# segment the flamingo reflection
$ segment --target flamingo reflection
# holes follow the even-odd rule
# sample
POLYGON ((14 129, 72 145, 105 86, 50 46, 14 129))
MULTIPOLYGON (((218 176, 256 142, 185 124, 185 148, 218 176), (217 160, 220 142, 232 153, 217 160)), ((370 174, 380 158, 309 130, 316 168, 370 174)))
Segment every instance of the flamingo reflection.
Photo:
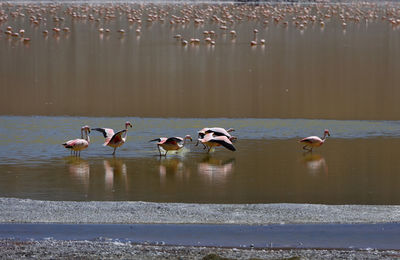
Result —
POLYGON ((127 166, 121 159, 113 158, 112 159, 104 160, 103 163, 105 171, 105 187, 106 191, 109 191, 114 192, 115 188, 115 182, 119 180, 122 181, 123 184, 126 190, 128 188, 127 179, 127 166))
POLYGON ((79 157, 71 156, 67 158, 67 162, 69 170, 69 172, 72 176, 75 179, 84 186, 87 191, 89 185, 90 169, 89 163, 85 160, 80 159, 79 157))
POLYGON ((302 161, 306 166, 310 174, 315 175, 322 171, 327 175, 328 173, 328 167, 324 158, 320 155, 319 154, 305 153, 303 156, 302 161))
POLYGON ((167 176, 171 175, 180 179, 184 178, 183 177, 184 169, 183 164, 181 160, 177 158, 161 158, 160 161, 159 170, 160 180, 161 182, 165 182, 167 176))
POLYGON ((207 179, 212 182, 215 181, 225 181, 227 177, 231 174, 234 168, 234 160, 233 158, 228 160, 222 161, 224 160, 213 158, 210 156, 206 156, 203 160, 203 161, 198 164, 198 172, 207 179))

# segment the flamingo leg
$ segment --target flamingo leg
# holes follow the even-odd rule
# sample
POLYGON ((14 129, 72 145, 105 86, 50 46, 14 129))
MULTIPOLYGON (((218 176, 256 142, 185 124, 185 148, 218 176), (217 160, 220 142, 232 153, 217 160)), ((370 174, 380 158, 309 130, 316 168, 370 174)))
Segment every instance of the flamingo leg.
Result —
POLYGON ((169 151, 166 151, 164 156, 166 157, 168 152, 169 151))
POLYGON ((159 156, 161 157, 162 156, 159 144, 157 147, 159 152, 159 156))
POLYGON ((115 146, 113 153, 111 154, 115 156, 116 148, 115 146))
POLYGON ((307 148, 307 145, 305 145, 304 147, 303 145, 303 150, 307 150, 306 151, 312 152, 312 148, 307 148))

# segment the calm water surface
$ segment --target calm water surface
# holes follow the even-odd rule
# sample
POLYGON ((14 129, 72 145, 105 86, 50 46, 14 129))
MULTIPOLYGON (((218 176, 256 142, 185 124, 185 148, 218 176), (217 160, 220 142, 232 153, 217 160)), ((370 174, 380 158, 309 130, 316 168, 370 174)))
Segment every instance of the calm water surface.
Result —
POLYGON ((248 119, 190 119, 57 117, 8 117, 0 117, 0 196, 55 200, 122 200, 170 202, 233 203, 276 203, 281 202, 343 204, 400 204, 400 176, 399 145, 400 121, 367 121, 248 119), (190 133, 195 138, 198 128, 217 125, 236 128, 235 135, 239 138, 235 145, 238 151, 232 152, 220 148, 209 154, 192 143, 181 152, 160 158, 155 144, 147 141, 160 136, 183 136, 190 133), (97 131, 91 134, 92 142, 89 148, 82 152, 81 158, 72 157, 60 144, 66 140, 78 137, 81 124, 88 124, 93 127, 102 126, 120 129, 127 119, 134 122, 126 144, 117 150, 117 156, 113 158, 111 148, 102 146, 103 138, 97 131), (324 127, 330 128, 332 135, 325 145, 311 154, 303 152, 297 141, 300 137, 312 134, 321 135, 324 127))
POLYGON ((400 5, 396 3, 376 4, 362 3, 339 5, 324 4, 312 5, 276 4, 272 5, 100 3, 14 3, 0 2, 0 196, 56 200, 135 200, 171 202, 232 203, 267 203, 280 202, 346 204, 400 204, 400 163, 399 159, 400 129, 400 87, 400 41, 399 26, 390 22, 400 17, 400 5), (191 144, 178 154, 159 159, 155 144, 147 141, 162 136, 196 136, 197 130, 207 126, 233 127, 238 138, 236 153, 220 149, 209 155, 200 147, 191 144), (111 156, 112 149, 103 146, 101 133, 92 133, 92 143, 79 159, 70 156, 60 143, 78 137, 81 125, 121 129, 126 119, 135 122, 126 144, 118 150, 115 158, 111 156), (322 134, 324 128, 330 128, 332 136, 325 145, 311 154, 304 154, 296 140, 302 137, 322 134), (20 37, 9 36, 5 32, 9 25, 14 33, 23 28, 31 41, 25 44, 20 37), (181 41, 173 37, 180 33, 184 39, 199 38, 201 44, 182 46, 181 41), (258 29, 257 40, 266 39, 266 45, 250 47, 254 29, 258 29), (214 32, 215 47, 205 43, 205 30, 214 32), (69 28, 69 32, 52 32, 56 28, 69 28), (110 33, 100 33, 99 28, 110 29, 110 33), (237 37, 231 37, 230 30, 237 31, 237 37), (49 30, 46 37, 42 30, 49 30))
POLYGON ((400 40, 399 27, 391 25, 388 19, 396 16, 400 5, 396 3, 337 5, 290 5, 284 4, 253 6, 198 4, 175 5, 171 4, 94 4, 47 4, 11 5, 0 2, 0 7, 9 19, 0 23, 0 115, 138 116, 145 117, 227 117, 400 120, 400 90, 398 86, 400 77, 400 40), (23 44, 21 40, 4 34, 7 26, 12 26, 14 31, 25 29, 25 35, 31 38, 30 44, 23 44), (184 39, 199 38, 202 43, 183 47, 179 41, 172 37, 180 33, 184 39), (265 39, 267 45, 251 47, 249 42, 254 39, 253 29, 259 29, 258 40, 265 39), (205 31, 215 31, 215 46, 206 45, 203 33, 205 31), (315 22, 308 21, 302 31, 295 22, 305 15, 315 16, 315 22), (189 18, 189 22, 170 24, 173 16, 189 18), (51 30, 55 27, 69 27, 71 32, 56 34, 51 30), (43 18, 36 26, 29 17, 39 15, 43 18), (220 29, 223 24, 214 20, 213 15, 226 22, 227 30, 220 29), (343 29, 340 15, 344 15, 347 26, 343 29), (110 33, 99 33, 99 28, 110 29, 110 33), (195 25, 195 17, 201 18, 205 21, 195 25), (323 19, 326 25, 321 29, 318 19, 323 19), (231 38, 230 30, 237 31, 237 37, 231 38), (274 23, 274 17, 283 16, 279 23, 274 23), (16 11, 23 13, 24 17, 11 15, 16 11), (147 21, 151 15, 158 15, 151 23, 147 21), (49 30, 48 36, 43 37, 42 30, 49 30), (124 29, 126 33, 121 36, 118 29, 124 29), (130 22, 128 17, 134 17, 136 21, 130 22), (139 27, 142 33, 135 33, 139 27), (107 20, 106 14, 113 15, 107 20), (72 18, 73 12, 78 18, 72 18), (356 16, 360 21, 354 22, 356 16))

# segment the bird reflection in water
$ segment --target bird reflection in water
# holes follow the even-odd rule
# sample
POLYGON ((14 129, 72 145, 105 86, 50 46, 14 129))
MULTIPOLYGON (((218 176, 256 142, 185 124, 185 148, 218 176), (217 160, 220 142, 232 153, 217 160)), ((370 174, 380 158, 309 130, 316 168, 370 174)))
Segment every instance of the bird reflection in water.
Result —
POLYGON ((90 168, 89 164, 86 160, 82 160, 81 158, 73 156, 69 156, 66 160, 67 163, 69 168, 69 172, 73 177, 75 179, 79 181, 85 188, 87 191, 89 184, 90 168))
POLYGON ((227 160, 223 160, 211 157, 212 156, 206 156, 198 165, 198 172, 203 176, 209 181, 211 182, 218 181, 226 181, 227 177, 231 174, 234 168, 234 163, 235 159, 234 158, 227 160))
POLYGON ((126 191, 127 189, 128 191, 127 174, 127 167, 123 160, 116 158, 109 158, 111 159, 106 159, 103 161, 105 172, 105 190, 108 192, 115 192, 116 181, 117 182, 121 181, 126 191))
POLYGON ((327 176, 328 172, 328 167, 325 160, 322 156, 318 154, 314 154, 310 152, 303 154, 303 158, 301 160, 306 166, 310 174, 315 175, 319 174, 321 171, 325 173, 327 176))
POLYGON ((176 178, 182 179, 184 174, 184 169, 183 164, 181 160, 177 158, 164 158, 160 157, 160 161, 159 170, 160 180, 163 184, 168 176, 173 176, 176 178))

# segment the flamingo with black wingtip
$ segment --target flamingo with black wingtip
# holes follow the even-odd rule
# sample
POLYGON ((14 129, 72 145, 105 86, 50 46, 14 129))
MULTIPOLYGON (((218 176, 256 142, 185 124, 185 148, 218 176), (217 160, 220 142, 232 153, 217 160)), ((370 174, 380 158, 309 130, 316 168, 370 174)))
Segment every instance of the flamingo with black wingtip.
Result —
POLYGON ((159 151, 159 155, 162 156, 162 154, 160 148, 161 147, 165 152, 164 156, 166 156, 168 152, 169 151, 182 149, 185 145, 186 144, 186 140, 188 140, 192 141, 192 139, 190 135, 186 135, 185 138, 177 137, 168 137, 170 138, 162 137, 151 140, 150 141, 150 142, 157 141, 157 147, 159 151))
MULTIPOLYGON (((204 138, 204 135, 205 137, 207 131, 210 132, 212 132, 214 136, 225 136, 231 141, 236 140, 237 138, 233 136, 232 136, 228 133, 235 131, 233 128, 226 129, 219 127, 214 127, 210 128, 204 128, 199 131, 198 132, 198 137, 200 138, 204 138)), ((199 144, 199 141, 197 141, 196 146, 199 144)), ((205 146, 204 148, 206 148, 205 146)))
POLYGON ((319 146, 323 145, 326 140, 327 136, 330 136, 330 133, 328 129, 326 129, 325 128, 323 137, 321 138, 317 136, 310 136, 302 139, 298 142, 305 144, 302 149, 312 152, 312 149, 316 147, 321 147, 319 146))
POLYGON ((88 134, 89 132, 90 134, 90 127, 86 125, 81 127, 81 138, 79 139, 70 140, 62 144, 65 148, 70 149, 71 149, 71 155, 73 152, 75 156, 80 156, 80 152, 88 147, 90 142, 90 138, 88 134), (84 132, 85 134, 85 139, 84 136, 84 132))
POLYGON ((212 148, 218 146, 223 146, 229 150, 234 151, 236 151, 236 149, 233 145, 231 141, 228 137, 224 135, 220 136, 214 136, 214 134, 211 130, 207 130, 209 131, 206 131, 204 136, 203 138, 199 138, 198 141, 200 142, 207 147, 208 147, 208 154, 212 148))
POLYGON ((113 155, 115 155, 116 149, 121 146, 126 142, 127 138, 128 127, 132 127, 132 126, 131 122, 127 121, 125 124, 125 129, 117 132, 118 133, 114 133, 114 130, 109 128, 93 128, 92 130, 98 131, 102 133, 103 133, 104 137, 106 138, 104 144, 103 142, 103 146, 109 146, 115 149, 114 150, 112 154, 113 155))

